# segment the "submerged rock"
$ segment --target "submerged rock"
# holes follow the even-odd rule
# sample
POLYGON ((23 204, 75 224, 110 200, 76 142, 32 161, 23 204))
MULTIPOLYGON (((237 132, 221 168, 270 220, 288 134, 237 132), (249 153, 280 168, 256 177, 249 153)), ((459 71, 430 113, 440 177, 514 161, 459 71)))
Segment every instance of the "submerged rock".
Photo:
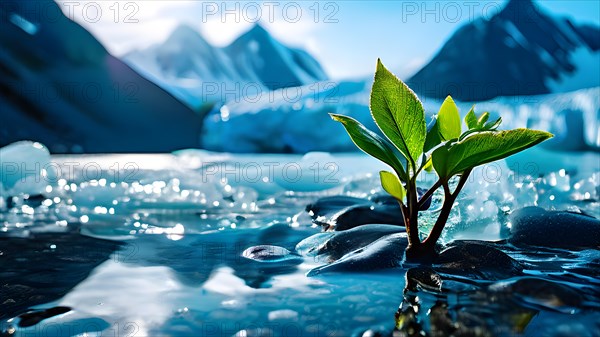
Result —
POLYGON ((19 319, 18 326, 22 328, 30 327, 37 324, 42 321, 49 318, 64 314, 71 311, 72 309, 68 307, 64 306, 58 306, 56 307, 32 311, 22 314, 18 317, 19 319))
POLYGON ((534 277, 522 277, 517 279, 496 283, 489 287, 490 291, 500 294, 504 294, 511 298, 516 298, 525 303, 535 307, 543 306, 545 308, 565 313, 575 313, 582 305, 584 298, 578 291, 566 285, 534 277))
POLYGON ((333 263, 312 269, 308 274, 308 277, 330 272, 359 272, 386 269, 400 266, 404 255, 404 250, 408 244, 407 233, 397 233, 385 236, 373 242, 367 246, 351 252, 345 255, 341 258, 333 263))
POLYGON ((516 246, 527 245, 573 249, 600 248, 600 220, 590 216, 577 213, 562 211, 547 211, 538 207, 526 207, 513 212, 510 217, 511 225, 511 236, 508 241, 516 246))
POLYGON ((434 262, 437 266, 436 270, 450 274, 459 275, 476 279, 495 280, 503 279, 521 275, 523 269, 519 262, 513 259, 505 253, 494 247, 492 243, 480 241, 455 241, 447 248, 440 253, 439 258, 434 262))
POLYGON ((440 275, 434 271, 431 267, 415 267, 407 270, 406 277, 406 289, 413 291, 418 291, 417 286, 430 291, 440 292, 442 289, 442 285, 443 281, 440 275))
POLYGON ((293 260, 299 261, 302 258, 291 252, 287 249, 282 247, 269 245, 260 245, 251 247, 243 251, 242 256, 248 259, 260 262, 277 262, 293 260))
POLYGON ((334 261, 355 250, 362 248, 383 237, 391 234, 405 232, 405 228, 400 226, 375 224, 371 225, 364 225, 344 231, 325 233, 318 233, 300 242, 296 247, 296 251, 305 256, 322 256, 326 258, 330 261, 334 261))

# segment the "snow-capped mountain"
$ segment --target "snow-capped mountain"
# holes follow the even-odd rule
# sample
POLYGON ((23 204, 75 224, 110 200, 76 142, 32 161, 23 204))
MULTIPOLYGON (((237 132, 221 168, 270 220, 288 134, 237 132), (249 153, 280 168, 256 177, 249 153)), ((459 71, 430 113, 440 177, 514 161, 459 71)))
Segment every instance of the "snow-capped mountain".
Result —
POLYGON ((308 53, 300 49, 288 48, 275 39, 260 25, 256 24, 253 28, 241 36, 224 49, 234 62, 238 71, 242 77, 251 81, 261 83, 270 90, 288 87, 294 87, 328 79, 325 73, 317 61, 308 53))
POLYGON ((253 28, 239 37, 225 48, 218 48, 210 45, 197 31, 186 25, 179 26, 164 43, 128 53, 122 58, 130 65, 193 108, 208 103, 221 102, 236 96, 244 96, 259 92, 286 87, 298 86, 328 79, 318 62, 305 51, 287 47, 275 39, 260 25, 256 24, 253 28))
POLYGON ((183 148, 199 146, 199 134, 202 118, 155 84, 144 78, 118 59, 109 54, 106 50, 93 36, 80 26, 63 15, 58 5, 52 0, 29 1, 0 3, 0 70, 0 146, 20 140, 27 139, 44 143, 54 152, 163 152, 183 148))
POLYGON ((570 91, 583 88, 600 86, 600 27, 591 25, 579 25, 566 18, 556 17, 545 13, 531 0, 510 0, 504 9, 488 20, 480 18, 460 28, 445 44, 434 58, 408 81, 409 85, 419 92, 430 97, 443 98, 449 94, 457 99, 469 101, 478 101, 490 99, 497 96, 531 95, 570 91))
POLYGON ((197 31, 186 25, 181 25, 170 35, 164 43, 152 46, 144 50, 138 50, 130 52, 123 57, 124 61, 149 79, 155 82, 185 103, 193 107, 199 107, 205 102, 221 101, 220 92, 222 88, 235 88, 235 82, 241 79, 228 55, 222 49, 212 47, 197 31))

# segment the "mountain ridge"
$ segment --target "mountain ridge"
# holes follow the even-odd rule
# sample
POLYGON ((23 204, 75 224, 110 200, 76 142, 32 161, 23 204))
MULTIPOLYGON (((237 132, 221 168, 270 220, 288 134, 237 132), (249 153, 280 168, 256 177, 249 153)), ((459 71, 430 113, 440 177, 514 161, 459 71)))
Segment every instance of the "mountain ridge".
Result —
POLYGON ((203 119, 154 83, 141 76, 124 63, 110 54, 93 35, 64 15, 57 4, 50 0, 37 0, 20 2, 0 3, 0 15, 10 20, 1 20, 0 27, 0 110, 0 146, 26 139, 37 141, 46 144, 53 153, 86 152, 90 153, 113 152, 168 152, 179 149, 199 146, 199 134, 203 119), (39 14, 40 7, 53 13, 52 17, 39 14))
MULTIPOLYGON (((560 85, 565 83, 580 68, 589 66, 580 64, 574 59, 575 52, 581 50, 600 60, 600 27, 587 24, 577 25, 567 18, 555 17, 538 8, 532 0, 511 0, 501 11, 488 20, 480 18, 459 28, 447 41, 429 62, 408 80, 408 84, 428 97, 441 98, 451 94, 455 99, 466 101, 479 101, 501 96, 536 95, 560 91, 560 85)), ((598 80, 590 78, 578 88, 599 86, 598 80)), ((599 74, 600 66, 585 71, 599 74)))
POLYGON ((320 64, 310 54, 303 50, 286 46, 273 37, 259 22, 248 29, 228 45, 221 48, 212 46, 204 38, 200 32, 186 24, 180 24, 165 41, 142 50, 133 51, 124 55, 123 59, 146 76, 152 79, 192 107, 208 102, 223 102, 226 94, 235 90, 237 96, 244 96, 249 89, 251 94, 288 87, 299 86, 324 80, 328 78, 320 64), (188 48, 201 40, 204 41, 205 52, 217 55, 218 62, 213 62, 212 58, 205 59, 202 52, 188 48), (172 63, 186 59, 186 64, 179 72, 179 76, 173 76, 172 63), (174 40, 173 35, 184 35, 190 38, 189 44, 174 40), (159 53, 171 44, 170 56, 161 58, 159 53), (188 79, 184 84, 181 80, 188 79))

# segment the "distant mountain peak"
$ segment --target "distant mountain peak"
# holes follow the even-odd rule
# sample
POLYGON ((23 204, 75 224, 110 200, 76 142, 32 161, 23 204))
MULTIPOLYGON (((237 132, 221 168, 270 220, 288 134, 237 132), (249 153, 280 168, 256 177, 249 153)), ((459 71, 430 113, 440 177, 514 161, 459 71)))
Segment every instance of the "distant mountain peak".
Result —
POLYGON ((263 25, 259 23, 255 23, 247 32, 243 34, 237 39, 246 40, 252 40, 265 41, 272 40, 272 36, 271 35, 268 31, 263 25))
POLYGON ((579 25, 541 10, 533 0, 510 0, 501 11, 488 20, 479 20, 467 24, 458 29, 447 41, 434 58, 408 81, 417 90, 430 97, 443 98, 450 95, 460 100, 473 101, 487 100, 499 96, 532 95, 547 94, 567 85, 574 90, 600 85, 598 78, 579 73, 597 74, 600 68, 593 60, 600 59, 598 51, 600 43, 596 36, 600 36, 600 26, 579 25), (576 75, 578 83, 572 83, 576 75), (472 50, 468 54, 463 50, 472 50))
POLYGON ((534 2, 533 0, 509 0, 505 7, 506 10, 506 8, 517 7, 523 8, 530 7, 535 7, 534 2))
POLYGON ((539 10, 537 6, 533 0, 510 0, 505 6, 494 18, 500 18, 507 19, 513 22, 522 23, 533 22, 537 20, 540 15, 544 15, 539 10))
POLYGON ((250 31, 259 33, 264 34, 269 34, 265 27, 259 22, 255 22, 250 30, 250 31))
POLYGON ((179 24, 168 37, 167 41, 191 41, 189 40, 195 41, 200 40, 205 41, 204 37, 200 34, 201 33, 187 24, 179 24))
POLYGON ((75 152, 169 152, 179 149, 199 146, 198 139, 203 118, 153 83, 141 76, 121 61, 108 53, 99 41, 81 26, 62 13, 58 4, 52 0, 32 0, 11 3, 12 6, 4 6, 4 2, 0 3, 0 14, 4 17, 23 17, 39 28, 34 35, 8 20, 0 20, 0 107, 0 146, 23 139, 29 139, 45 143, 54 153, 75 152), (71 86, 66 90, 64 84, 87 84, 93 84, 94 92, 105 94, 91 97, 87 90, 78 90, 79 86, 71 86), (36 88, 48 89, 52 99, 42 99, 36 88), (53 15, 40 15, 40 8, 44 11, 53 15))
MULTIPOLYGON (((211 101, 220 101, 224 96, 217 93, 210 97, 202 95, 203 83, 217 84, 221 88, 232 88, 239 84, 251 83, 254 87, 258 86, 271 90, 287 87, 304 85, 328 79, 321 66, 310 54, 300 49, 288 47, 275 39, 261 23, 256 23, 226 47, 220 48, 213 46, 203 38, 201 33, 189 25, 181 24, 172 32, 165 42, 137 52, 126 54, 125 60, 191 106, 196 107, 203 104, 202 100, 211 101)), ((247 95, 248 93, 238 90, 240 95, 247 95)))

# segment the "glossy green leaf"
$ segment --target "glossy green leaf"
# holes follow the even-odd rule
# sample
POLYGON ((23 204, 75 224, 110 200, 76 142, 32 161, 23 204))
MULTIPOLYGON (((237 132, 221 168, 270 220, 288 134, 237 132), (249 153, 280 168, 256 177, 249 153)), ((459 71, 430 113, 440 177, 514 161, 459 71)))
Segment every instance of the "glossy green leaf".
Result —
POLYGON ((515 129, 517 130, 497 131, 488 131, 476 133, 458 142, 439 147, 432 153, 433 166, 440 177, 447 178, 460 173, 468 169, 494 161, 502 159, 531 147, 549 138, 554 136, 548 132, 525 129, 515 129))
POLYGON ((426 162, 423 168, 426 172, 432 172, 433 168, 432 158, 430 157, 426 162))
POLYGON ((380 171, 380 178, 383 189, 399 201, 402 201, 406 195, 406 191, 404 187, 401 183, 396 175, 390 172, 384 171, 380 171))
POLYGON ((359 149, 392 167, 404 180, 408 180, 406 171, 396 156, 393 145, 380 136, 364 127, 361 123, 350 117, 337 114, 330 114, 331 117, 342 124, 353 141, 359 149))
POLYGON ((435 119, 429 124, 426 138, 424 145, 424 147, 423 152, 427 152, 429 151, 438 145, 443 141, 440 135, 439 126, 437 122, 437 117, 436 119, 435 119))
POLYGON ((472 106, 472 107, 465 117, 465 124, 467 125, 468 129, 476 129, 478 125, 478 120, 475 114, 474 110, 475 106, 472 106))
POLYGON ((489 112, 484 112, 478 119, 478 127, 482 127, 487 121, 489 118, 489 112))
POLYGON ((404 83, 384 67, 379 59, 377 63, 377 68, 370 98, 370 106, 372 115, 375 121, 378 126, 386 136, 411 163, 416 162, 419 156, 422 154, 426 136, 426 127, 424 110, 422 105, 414 92, 404 83))
POLYGON ((443 140, 448 140, 452 139, 457 138, 461 135, 461 121, 459 112, 458 108, 452 98, 449 95, 444 101, 439 111, 437 119, 437 123, 439 130, 440 135, 443 140))
POLYGON ((483 128, 485 131, 489 131, 497 129, 500 125, 502 121, 502 119, 501 117, 496 120, 497 121, 491 122, 491 121, 486 123, 483 127, 483 128))
POLYGON ((489 118, 490 114, 488 112, 484 112, 478 119, 474 112, 474 105, 469 112, 465 117, 465 122, 469 129, 462 134, 459 138, 459 142, 463 140, 469 136, 474 133, 485 131, 495 131, 500 125, 502 121, 501 117, 493 122, 487 122, 489 118))

